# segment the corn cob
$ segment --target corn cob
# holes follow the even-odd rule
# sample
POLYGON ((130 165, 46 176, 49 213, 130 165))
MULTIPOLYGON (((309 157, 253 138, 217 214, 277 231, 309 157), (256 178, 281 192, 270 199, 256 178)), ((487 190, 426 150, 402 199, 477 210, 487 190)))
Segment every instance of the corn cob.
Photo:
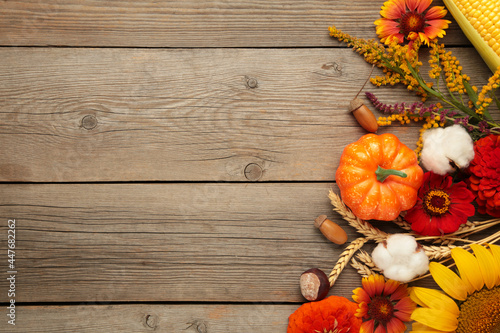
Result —
POLYGON ((500 0, 443 0, 446 6, 457 22, 466 36, 479 53, 493 73, 500 65, 500 0))

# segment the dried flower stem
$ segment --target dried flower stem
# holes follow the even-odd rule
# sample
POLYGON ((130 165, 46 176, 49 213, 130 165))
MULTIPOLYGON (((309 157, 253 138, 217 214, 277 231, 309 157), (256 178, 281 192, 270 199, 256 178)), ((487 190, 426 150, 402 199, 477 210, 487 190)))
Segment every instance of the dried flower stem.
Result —
POLYGON ((350 243, 346 248, 341 254, 338 261, 329 275, 329 280, 331 288, 339 276, 356 251, 360 249, 368 240, 365 238, 358 238, 350 243))

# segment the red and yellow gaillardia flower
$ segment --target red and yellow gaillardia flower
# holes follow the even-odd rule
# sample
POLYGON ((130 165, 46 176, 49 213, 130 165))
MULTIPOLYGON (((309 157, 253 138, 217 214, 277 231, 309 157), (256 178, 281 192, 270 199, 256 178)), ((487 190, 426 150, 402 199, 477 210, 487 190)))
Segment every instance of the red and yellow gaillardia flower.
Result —
POLYGON ((443 19, 447 12, 443 6, 436 6, 429 8, 433 0, 389 0, 384 3, 380 13, 382 18, 375 21, 376 28, 376 32, 382 43, 389 44, 395 40, 402 44, 405 39, 411 42, 409 46, 410 50, 415 40, 419 40, 429 46, 430 41, 438 37, 442 38, 445 34, 445 30, 451 22, 443 19))
POLYGON ((455 248, 450 251, 457 267, 459 275, 440 263, 432 261, 429 268, 432 276, 443 292, 439 290, 417 287, 410 288, 410 297, 420 306, 411 314, 411 319, 415 321, 412 328, 412 333, 444 332, 463 333, 495 333, 500 331, 500 246, 490 244, 486 247, 478 244, 471 244, 473 254, 461 248, 455 248))
POLYGON ((353 299, 360 305, 355 315, 361 318, 366 319, 361 326, 359 333, 403 333, 406 329, 404 322, 410 321, 412 312, 416 308, 416 304, 411 299, 406 285, 390 279, 386 281, 382 275, 373 274, 362 279, 362 287, 358 288, 353 291, 353 299))
POLYGON ((331 296, 318 302, 313 302, 305 303, 298 308, 289 318, 287 333, 309 333, 313 332, 324 333, 334 333, 359 332, 362 320, 356 317, 357 304, 348 300, 347 298, 338 296, 331 296))

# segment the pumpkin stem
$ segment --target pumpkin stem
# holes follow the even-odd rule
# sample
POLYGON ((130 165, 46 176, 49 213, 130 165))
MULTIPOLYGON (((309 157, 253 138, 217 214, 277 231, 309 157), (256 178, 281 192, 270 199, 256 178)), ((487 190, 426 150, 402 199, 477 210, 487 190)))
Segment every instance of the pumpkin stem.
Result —
POLYGON ((385 169, 379 166, 375 172, 378 181, 380 182, 384 182, 388 176, 389 177, 391 175, 400 176, 398 177, 406 178, 407 176, 407 174, 399 170, 391 169, 385 169))

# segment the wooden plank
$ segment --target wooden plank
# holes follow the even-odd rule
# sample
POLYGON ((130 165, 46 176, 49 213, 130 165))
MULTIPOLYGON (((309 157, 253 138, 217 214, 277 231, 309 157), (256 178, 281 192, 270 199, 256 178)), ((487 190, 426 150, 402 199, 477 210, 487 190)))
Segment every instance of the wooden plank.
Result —
POLYGON ((121 332, 125 333, 156 332, 174 333, 181 332, 189 333, 246 332, 262 333, 275 332, 285 332, 288 324, 288 316, 297 309, 299 305, 265 304, 216 304, 212 305, 198 304, 163 304, 159 305, 145 304, 135 305, 86 304, 71 306, 18 306, 18 318, 11 332, 35 333, 52 332, 73 332, 77 333, 92 332, 121 332))
MULTIPOLYGON (((191 50, 24 48, 2 48, 0 52, 0 134, 0 181, 65 182, 98 181, 244 181, 315 180, 332 181, 339 157, 345 145, 365 134, 347 110, 347 106, 369 75, 370 66, 349 49, 215 49, 191 50), (244 174, 248 165, 254 167, 251 176, 244 174)), ((460 59, 474 59, 463 65, 478 83, 485 83, 491 74, 473 49, 452 49, 460 59)), ((395 89, 367 87, 388 103, 416 100, 416 96, 400 86, 395 89)), ((382 130, 394 132, 409 146, 415 147, 418 130, 393 126, 382 130)))
MULTIPOLYGON (((6 234, 7 219, 16 219, 16 302, 258 302, 302 302, 298 282, 301 273, 309 268, 318 267, 329 273, 347 244, 342 246, 328 242, 313 225, 313 221, 319 214, 326 214, 345 228, 351 241, 360 236, 333 212, 327 194, 332 185, 317 183, 253 183, 243 184, 0 184, 0 215, 5 223, 0 224, 0 234, 6 234)), ((330 292, 334 294, 349 297, 362 280, 352 267, 347 267, 330 292)), ((0 268, 6 273, 7 253, 3 250, 0 254, 0 268)), ((7 290, 7 279, 0 279, 0 290, 7 290)), ((0 248, 7 248, 6 237, 0 237, 0 248)), ((7 293, 0 293, 0 302, 7 302, 7 293)), ((379 223, 380 228, 393 224, 379 223)), ((372 244, 367 244, 365 249, 370 251, 372 244)))
MULTIPOLYGON (((0 19, 0 45, 27 46, 80 46, 155 47, 290 47, 333 46, 339 44, 328 37, 328 27, 333 24, 355 36, 365 38, 376 38, 373 22, 380 17, 379 11, 383 1, 362 0, 353 2, 343 2, 320 0, 291 2, 282 0, 264 1, 248 1, 238 0, 224 1, 174 0, 152 1, 114 1, 70 0, 62 2, 57 0, 39 1, 20 0, 22 1, 4 1, 1 6, 2 12, 0 19)), ((453 21, 444 40, 448 45, 469 43, 449 14, 447 18, 453 21)), ((436 0, 432 5, 443 5, 442 0, 436 0)))

